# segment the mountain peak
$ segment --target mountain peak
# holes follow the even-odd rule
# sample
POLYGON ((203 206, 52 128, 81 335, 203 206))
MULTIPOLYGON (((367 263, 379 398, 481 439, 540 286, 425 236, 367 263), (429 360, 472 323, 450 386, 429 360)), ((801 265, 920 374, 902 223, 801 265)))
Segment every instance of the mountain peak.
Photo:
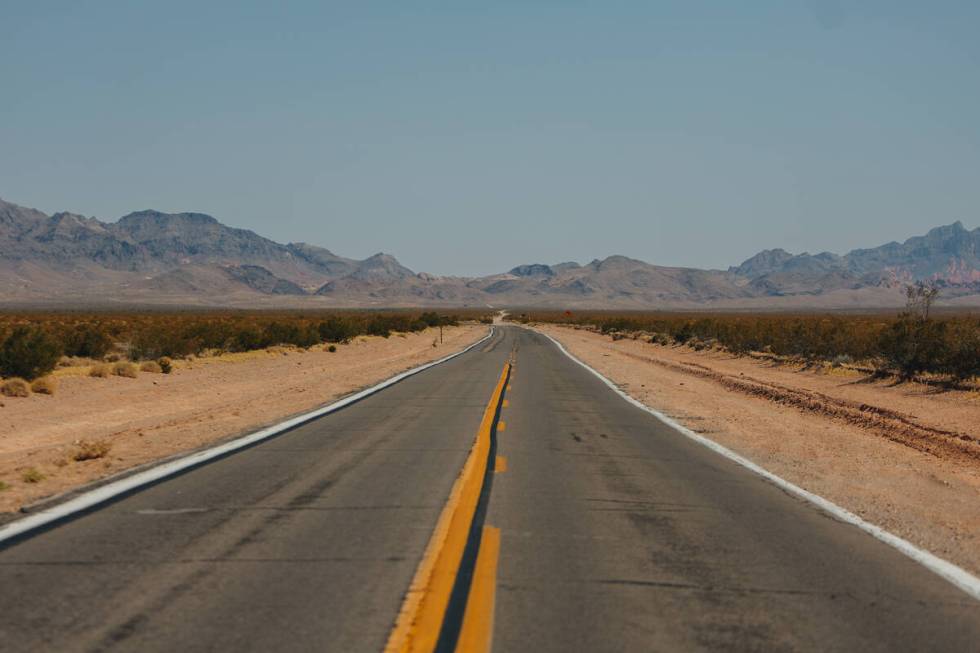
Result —
POLYGON ((180 222, 192 224, 199 224, 220 225, 219 221, 215 218, 207 214, 191 212, 181 213, 167 213, 151 209, 147 209, 139 211, 133 212, 124 216, 118 220, 117 225, 124 226, 150 222, 158 224, 176 222, 180 222))
POLYGON ((534 264, 526 264, 515 267, 508 272, 511 274, 520 277, 543 276, 554 276, 554 272, 550 266, 542 264, 536 263, 534 264))
POLYGON ((413 271, 400 264, 394 256, 382 252, 378 252, 360 263, 350 276, 363 280, 404 279, 416 276, 413 271))
POLYGON ((971 233, 965 227, 961 221, 958 220, 948 225, 943 225, 930 229, 926 234, 925 238, 944 237, 956 237, 971 233))
POLYGON ((645 262, 622 255, 611 255, 601 260, 595 259, 588 265, 598 271, 608 270, 633 266, 638 264, 646 266, 645 262))
POLYGON ((0 236, 3 236, 5 231, 10 230, 16 234, 26 231, 30 229, 48 218, 46 214, 36 209, 24 207, 16 204, 10 203, 0 199, 0 236))

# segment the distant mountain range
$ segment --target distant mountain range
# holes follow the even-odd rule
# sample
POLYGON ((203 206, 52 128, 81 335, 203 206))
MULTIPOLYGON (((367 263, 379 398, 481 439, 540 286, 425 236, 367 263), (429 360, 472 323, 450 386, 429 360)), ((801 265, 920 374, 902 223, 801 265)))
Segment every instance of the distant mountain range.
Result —
POLYGON ((482 277, 444 277, 414 272, 383 252, 362 260, 341 257, 324 248, 304 243, 280 244, 249 231, 226 226, 210 216, 196 213, 168 214, 149 210, 132 213, 112 223, 71 213, 47 214, 0 200, 0 304, 97 304, 154 303, 227 306, 461 306, 648 309, 653 308, 725 308, 882 307, 900 304, 904 285, 914 280, 935 280, 942 288, 945 303, 980 306, 980 228, 969 231, 959 222, 930 230, 926 235, 846 254, 792 254, 780 249, 765 250, 727 271, 659 266, 617 255, 588 263, 526 264, 504 273, 482 277))

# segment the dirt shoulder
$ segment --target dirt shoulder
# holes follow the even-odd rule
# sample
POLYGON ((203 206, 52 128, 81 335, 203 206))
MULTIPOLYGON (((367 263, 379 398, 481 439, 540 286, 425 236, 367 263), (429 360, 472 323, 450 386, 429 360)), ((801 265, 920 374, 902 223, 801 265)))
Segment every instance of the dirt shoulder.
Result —
POLYGON ((0 512, 11 512, 26 504, 130 468, 257 429, 330 402, 403 371, 462 349, 487 333, 486 325, 464 325, 444 328, 444 342, 439 345, 437 329, 413 334, 396 334, 388 338, 361 336, 332 353, 319 346, 308 351, 282 348, 181 361, 171 375, 142 373, 136 378, 89 378, 82 369, 59 371, 59 388, 55 396, 36 395, 26 398, 0 398, 0 488, 0 512), (95 454, 101 444, 109 447, 103 456, 79 461, 80 443, 91 443, 95 454))
POLYGON ((591 331, 541 324, 537 328, 559 340, 569 351, 616 383, 635 398, 806 489, 827 498, 870 521, 978 574, 980 569, 980 392, 944 391, 925 385, 872 381, 856 372, 836 369, 811 370, 725 354, 625 339, 616 341, 591 331))

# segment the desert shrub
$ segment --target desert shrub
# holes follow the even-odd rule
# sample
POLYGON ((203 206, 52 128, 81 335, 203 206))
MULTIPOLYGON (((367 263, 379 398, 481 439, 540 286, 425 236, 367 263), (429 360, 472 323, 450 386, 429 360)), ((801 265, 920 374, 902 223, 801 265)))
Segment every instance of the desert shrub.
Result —
POLYGON ((75 357, 62 356, 59 360, 56 366, 57 368, 80 367, 87 365, 91 362, 91 359, 75 357))
POLYGON ((31 467, 24 471, 21 478, 24 482, 33 484, 41 481, 46 477, 40 471, 33 467, 31 467))
POLYGON ((889 369, 903 378, 910 378, 919 373, 937 371, 943 361, 947 360, 946 327, 945 323, 911 314, 904 314, 884 332, 881 342, 881 350, 889 369))
POLYGON ((23 326, 15 327, 0 347, 0 375, 24 378, 30 380, 51 372, 55 367, 62 354, 60 344, 39 327, 23 326))
POLYGON ((185 332, 178 325, 171 329, 161 328, 145 328, 133 334, 129 344, 128 353, 129 360, 141 360, 156 359, 163 356, 176 357, 184 357, 204 351, 202 343, 191 334, 185 332))
POLYGON ((78 462, 103 458, 108 454, 111 448, 111 443, 107 440, 103 440, 89 441, 81 440, 76 443, 75 448, 71 455, 72 459, 78 462))
POLYGON ((168 374, 172 373, 173 369, 173 362, 171 358, 165 356, 158 359, 157 362, 160 368, 160 372, 164 374, 168 374))
POLYGON ((336 345, 332 344, 330 344, 325 350, 331 353, 336 353, 337 349, 336 345))
POLYGON ((0 481, 0 491, 8 490, 10 486, 6 482, 0 481))
MULTIPOLYGON (((111 363, 127 359, 133 361, 158 360, 162 357, 187 359, 207 351, 250 351, 280 345, 293 345, 306 348, 321 343, 342 343, 364 334, 389 335, 393 332, 412 332, 435 326, 458 324, 458 317, 439 314, 433 311, 420 312, 404 311, 313 311, 306 314, 288 310, 276 311, 127 312, 121 313, 46 313, 0 314, 0 346, 18 329, 38 331, 50 336, 61 354, 67 355, 68 359, 91 358, 111 363)), ((486 316, 485 311, 465 311, 468 318, 476 319, 486 316)), ((43 376, 43 367, 36 375, 43 376)))
POLYGON ((307 348, 320 342, 320 335, 318 330, 309 324, 301 322, 294 322, 274 321, 265 326, 265 338, 266 345, 294 345, 298 347, 307 348))
POLYGON ((357 330, 351 322, 338 316, 332 316, 326 320, 319 323, 318 328, 319 335, 322 340, 329 343, 343 343, 348 342, 357 334, 357 330))
POLYGON ((63 337, 63 353, 68 356, 99 359, 103 358, 113 346, 113 340, 109 333, 99 326, 92 324, 78 324, 63 337))
POLYGON ((444 326, 449 324, 449 318, 445 316, 442 316, 434 312, 423 312, 419 318, 419 322, 423 323, 427 327, 444 326))
POLYGON ((673 339, 680 344, 686 344, 694 335, 693 323, 686 322, 673 333, 673 339))
POLYGON ((379 336, 386 338, 390 337, 391 331, 390 322, 380 317, 373 317, 368 323, 365 331, 366 335, 379 336))
POLYGON ((946 357, 942 366, 944 372, 960 380, 965 380, 980 376, 980 324, 956 323, 946 328, 947 344, 944 352, 946 357))
POLYGON ((106 378, 112 375, 112 365, 106 363, 91 366, 88 376, 96 378, 106 378))
POLYGON ((750 314, 740 313, 698 314, 585 312, 574 315, 545 311, 534 314, 533 320, 584 326, 615 338, 621 333, 642 333, 655 342, 672 341, 698 348, 718 347, 735 354, 763 352, 778 356, 839 365, 852 362, 876 365, 883 371, 907 378, 923 373, 944 375, 958 379, 967 379, 980 373, 980 317, 969 315, 948 315, 939 317, 929 310, 934 295, 925 285, 921 291, 917 286, 910 291, 909 306, 898 316, 867 314, 750 314))
POLYGON ((141 372, 154 373, 162 373, 162 369, 158 362, 154 361, 145 361, 139 364, 139 369, 141 372))
POLYGON ((46 376, 37 379, 32 382, 30 387, 32 392, 39 394, 55 395, 58 385, 57 379, 50 376, 46 376))
POLYGON ((112 365, 112 373, 116 376, 131 378, 136 378, 138 374, 139 369, 136 364, 126 361, 120 361, 112 365))
POLYGON ((228 348, 234 351, 250 351, 263 348, 268 346, 262 332, 255 326, 248 325, 236 330, 229 343, 228 348))
POLYGON ((0 393, 4 396, 22 398, 30 396, 31 392, 31 386, 25 379, 17 377, 4 380, 0 385, 0 393))

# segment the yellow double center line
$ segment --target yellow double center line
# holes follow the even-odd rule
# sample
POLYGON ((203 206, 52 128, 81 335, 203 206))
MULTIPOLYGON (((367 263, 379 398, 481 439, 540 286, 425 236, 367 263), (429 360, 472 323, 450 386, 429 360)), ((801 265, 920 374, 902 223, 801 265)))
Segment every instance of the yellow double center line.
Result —
MULTIPOLYGON (((429 653, 435 649, 478 505, 487 470, 494 422, 510 374, 511 364, 506 363, 484 413, 474 444, 454 485, 411 584, 385 649, 389 653, 429 653)), ((493 602, 497 561, 499 549, 499 529, 484 526, 456 650, 477 652, 489 650, 493 619, 493 602)))

